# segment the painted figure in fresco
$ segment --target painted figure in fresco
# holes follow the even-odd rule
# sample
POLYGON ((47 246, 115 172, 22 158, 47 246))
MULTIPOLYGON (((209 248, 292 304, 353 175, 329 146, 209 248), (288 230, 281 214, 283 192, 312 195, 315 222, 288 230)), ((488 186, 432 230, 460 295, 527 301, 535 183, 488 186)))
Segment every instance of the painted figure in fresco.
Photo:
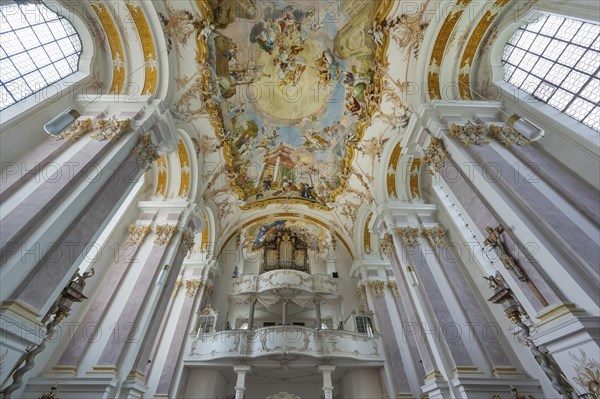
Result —
POLYGON ((320 57, 314 61, 316 68, 319 72, 320 79, 320 83, 327 85, 334 81, 338 79, 340 74, 333 57, 328 51, 323 51, 320 57))
POLYGON ((278 23, 282 33, 286 33, 289 34, 292 30, 296 28, 296 21, 294 17, 291 13, 288 12, 278 23))
POLYGON ((269 174, 264 178, 263 179, 263 192, 265 192, 271 189, 272 182, 273 176, 269 174))
POLYGON ((271 55, 275 47, 276 41, 276 34, 274 30, 273 23, 267 20, 265 30, 262 31, 257 39, 257 42, 262 49, 271 55))
POLYGON ((307 199, 311 200, 315 200, 317 199, 313 196, 312 191, 314 188, 314 187, 309 185, 306 183, 301 183, 301 197, 307 199))
POLYGON ((278 229, 286 223, 286 220, 281 220, 259 227, 258 232, 253 245, 253 249, 257 248, 265 241, 268 236, 276 233, 278 229))

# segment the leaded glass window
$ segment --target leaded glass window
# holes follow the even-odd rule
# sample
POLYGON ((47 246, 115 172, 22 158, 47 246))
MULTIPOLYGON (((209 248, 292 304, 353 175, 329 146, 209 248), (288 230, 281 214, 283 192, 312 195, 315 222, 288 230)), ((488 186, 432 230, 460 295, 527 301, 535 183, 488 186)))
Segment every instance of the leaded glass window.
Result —
POLYGON ((511 37, 504 50, 502 58, 504 65, 504 78, 513 85, 595 130, 600 132, 600 36, 600 25, 554 15, 545 15, 538 20, 522 27, 511 37))
POLYGON ((26 3, 0 5, 0 111, 40 91, 58 81, 78 71, 78 67, 82 46, 79 36, 69 21, 42 4, 26 3))

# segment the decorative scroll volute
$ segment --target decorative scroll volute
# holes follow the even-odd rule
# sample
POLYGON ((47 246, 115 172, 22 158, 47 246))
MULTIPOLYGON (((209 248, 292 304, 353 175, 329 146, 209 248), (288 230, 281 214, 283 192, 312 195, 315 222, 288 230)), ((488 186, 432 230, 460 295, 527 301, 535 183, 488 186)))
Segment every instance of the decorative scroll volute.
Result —
POLYGON ((202 280, 198 279, 193 279, 191 280, 186 280, 185 283, 185 296, 188 297, 194 297, 197 295, 198 291, 202 284, 202 280))
POLYGON ((156 236, 154 239, 154 243, 160 245, 164 245, 168 244, 170 240, 177 230, 177 225, 168 225, 156 225, 155 230, 156 236))
POLYGON ((405 227, 403 228, 398 228, 397 231, 398 234, 402 240, 406 247, 420 247, 419 234, 419 229, 416 227, 405 227))
POLYGON ((447 246, 445 239, 446 229, 439 227, 432 228, 423 228, 423 234, 429 241, 432 247, 443 247, 447 246))
POLYGON ((152 226, 149 224, 145 225, 137 224, 133 224, 129 226, 129 236, 126 243, 133 244, 141 244, 148 233, 152 230, 152 226))
POLYGON ((381 297, 385 296, 385 283, 382 281, 369 281, 369 286, 376 297, 381 297))

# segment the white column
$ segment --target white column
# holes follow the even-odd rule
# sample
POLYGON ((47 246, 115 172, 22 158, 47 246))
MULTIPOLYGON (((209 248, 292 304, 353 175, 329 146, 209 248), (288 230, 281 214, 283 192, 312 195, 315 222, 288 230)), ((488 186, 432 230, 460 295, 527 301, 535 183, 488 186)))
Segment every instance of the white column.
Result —
POLYGON ((323 385, 324 399, 333 399, 333 394, 332 392, 334 388, 332 383, 332 379, 331 374, 335 370, 335 366, 318 366, 320 372, 321 370, 323 377, 323 385))
POLYGON ((248 329, 253 331, 254 327, 254 321, 255 307, 257 300, 258 299, 254 296, 250 298, 250 306, 248 322, 248 329))
POLYGON ((321 303, 321 299, 320 297, 316 297, 312 299, 315 305, 316 325, 316 330, 321 330, 322 321, 321 314, 321 309, 320 305, 321 303))
POLYGON ((283 308, 282 311, 282 324, 285 325, 286 325, 288 321, 287 318, 287 310, 289 299, 287 298, 283 298, 282 303, 283 308))
POLYGON ((245 390, 245 381, 246 375, 250 370, 252 366, 244 365, 233 366, 235 372, 237 373, 237 379, 235 387, 236 394, 234 399, 243 399, 245 390))

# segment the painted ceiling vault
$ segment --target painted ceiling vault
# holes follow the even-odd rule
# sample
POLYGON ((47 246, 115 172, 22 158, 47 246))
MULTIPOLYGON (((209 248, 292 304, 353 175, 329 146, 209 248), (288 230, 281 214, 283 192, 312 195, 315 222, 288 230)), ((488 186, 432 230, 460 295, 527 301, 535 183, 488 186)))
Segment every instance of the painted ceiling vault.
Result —
MULTIPOLYGON (((420 201, 419 175, 422 163, 416 147, 402 147, 412 109, 424 101, 425 90, 431 91, 443 83, 440 74, 441 59, 447 50, 458 51, 467 43, 467 38, 457 37, 454 29, 469 1, 462 0, 441 10, 439 2, 428 0, 407 3, 391 0, 292 1, 288 0, 209 0, 171 1, 163 0, 159 15, 170 58, 176 60, 174 74, 176 87, 169 100, 171 112, 182 127, 191 131, 196 150, 203 155, 204 171, 200 185, 205 203, 215 210, 219 233, 229 237, 233 232, 242 233, 242 224, 260 217, 267 224, 282 219, 281 215, 293 213, 317 220, 350 242, 354 238, 359 210, 371 206, 383 181, 381 194, 403 201, 420 201), (405 178, 406 188, 398 189, 395 182, 396 168, 405 178), (411 87, 411 82, 426 81, 422 86, 411 87), (430 45, 423 53, 421 46, 427 39, 430 45), (385 148, 393 150, 382 160, 385 148)), ((487 11, 493 17, 502 9, 487 11)))

